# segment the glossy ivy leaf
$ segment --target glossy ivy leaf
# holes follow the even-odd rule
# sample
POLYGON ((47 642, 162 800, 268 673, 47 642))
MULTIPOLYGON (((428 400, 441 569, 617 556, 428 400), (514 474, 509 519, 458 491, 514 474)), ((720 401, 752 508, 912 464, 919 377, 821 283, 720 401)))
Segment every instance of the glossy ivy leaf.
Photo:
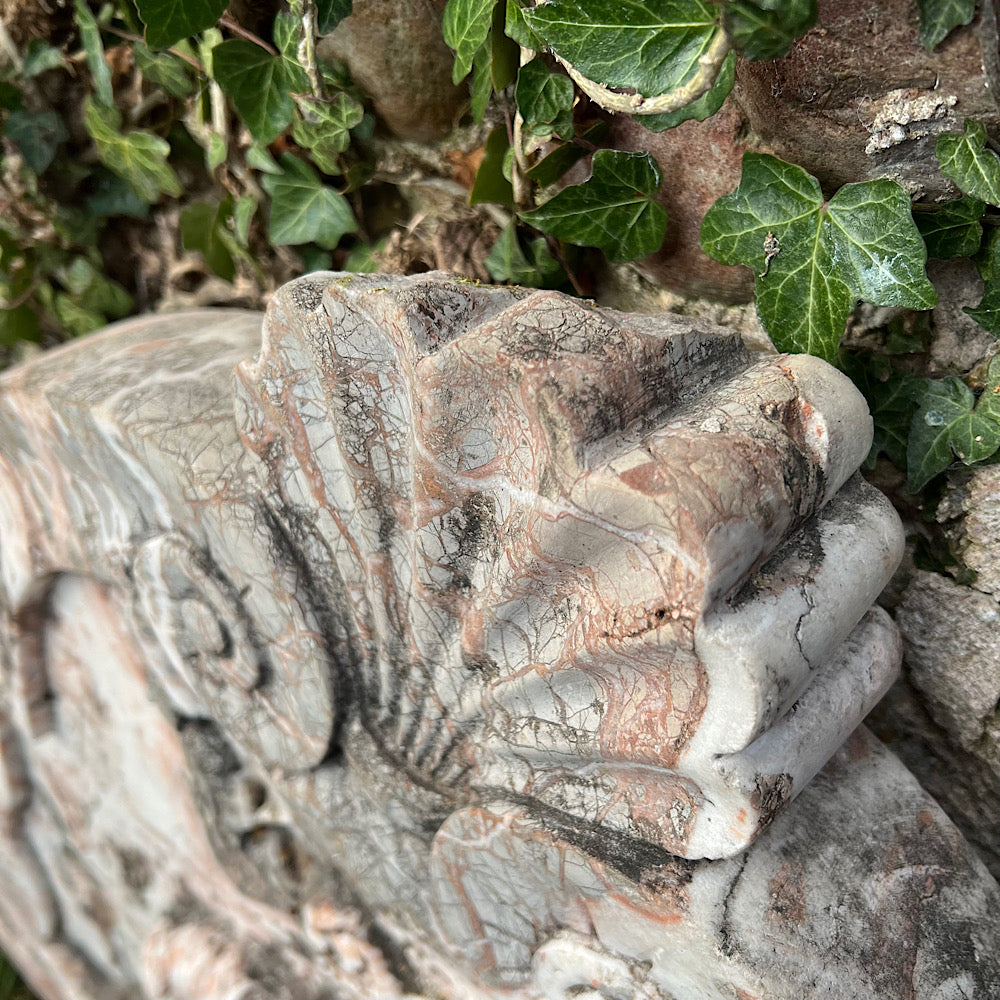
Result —
POLYGON ((126 181, 140 198, 151 205, 163 194, 180 197, 182 190, 180 182, 167 160, 171 146, 163 139, 146 131, 121 132, 121 115, 115 108, 104 107, 88 96, 84 106, 84 122, 89 133, 94 140, 99 157, 106 167, 126 181))
POLYGON ((970 23, 975 11, 975 0, 917 0, 917 5, 920 13, 921 29, 920 35, 922 44, 930 51, 934 48, 956 27, 970 23))
POLYGON ((284 154, 280 159, 281 174, 263 176, 260 181, 271 198, 269 225, 271 241, 276 245, 296 245, 315 243, 328 250, 335 248, 343 235, 357 231, 357 223, 346 199, 336 190, 323 184, 310 166, 291 154, 284 154))
MULTIPOLYGON (((224 41, 213 50, 213 68, 216 81, 230 99, 255 139, 265 144, 272 142, 291 123, 295 108, 292 92, 308 90, 308 79, 303 69, 297 63, 281 54, 274 56, 251 42, 236 39, 224 41)), ((281 16, 275 20, 275 37, 277 42, 281 16)))
POLYGON ((762 323, 780 350, 806 352, 834 361, 847 319, 857 300, 926 310, 936 304, 936 295, 925 274, 926 250, 910 214, 910 198, 899 185, 885 179, 843 186, 827 204, 816 179, 801 168, 765 154, 746 153, 741 181, 735 192, 718 200, 707 213, 701 229, 701 245, 707 254, 722 263, 749 265, 756 274, 756 307, 762 323))
POLYGON ((966 118, 963 133, 946 133, 938 136, 936 143, 936 153, 943 174, 954 182, 964 194, 974 197, 993 205, 1000 206, 1000 157, 986 146, 987 132, 981 123, 966 118))
POLYGON ((352 13, 353 0, 316 0, 315 4, 317 16, 317 30, 319 34, 326 34, 332 31, 337 24, 352 13))
POLYGON ((485 262, 485 266, 492 279, 499 282, 509 282, 530 288, 552 288, 557 286, 566 278, 562 266, 552 255, 543 236, 530 241, 526 252, 522 246, 515 222, 511 222, 505 229, 495 244, 485 262))
POLYGON ((505 34, 521 47, 532 50, 540 50, 545 47, 542 39, 529 28, 524 18, 522 3, 517 0, 507 0, 505 14, 505 24, 504 28, 505 34))
POLYGON ((786 54, 793 41, 812 27, 817 17, 818 9, 817 0, 734 0, 725 5, 725 27, 734 45, 745 57, 754 60, 770 60, 779 58, 786 54))
POLYGON ((604 149, 594 153, 591 177, 583 183, 565 188, 540 207, 521 216, 523 220, 541 231, 571 243, 599 248, 614 262, 628 261, 653 253, 663 242, 667 224, 667 211, 655 200, 662 178, 655 160, 647 153, 633 153, 604 149))
POLYGON ((109 107, 114 106, 114 100, 110 69, 104 57, 104 50, 100 35, 100 30, 92 12, 83 0, 75 0, 75 16, 85 57, 97 98, 101 103, 109 107))
POLYGON ((228 197, 216 204, 206 201, 194 202, 185 207, 180 216, 180 231, 184 249, 201 253, 210 269, 217 275, 227 281, 232 281, 236 272, 235 263, 222 234, 226 231, 227 220, 232 212, 232 199, 228 197))
POLYGON ((458 84, 470 71, 476 54, 486 41, 491 27, 493 12, 496 0, 448 0, 443 17, 443 33, 446 44, 455 51, 455 60, 453 68, 453 81, 458 84))
POLYGON ((661 132, 674 127, 688 120, 703 121, 715 114, 721 107, 734 86, 736 59, 736 52, 730 52, 723 64, 712 88, 695 101, 673 112, 655 115, 637 116, 635 120, 645 128, 654 132, 661 132))
POLYGON ((152 49, 163 49, 213 26, 225 11, 228 4, 227 0, 134 0, 139 16, 145 27, 145 43, 152 49))
POLYGON ((994 455, 1000 447, 1000 356, 990 362, 987 373, 986 386, 978 400, 961 379, 952 376, 939 380, 919 380, 913 389, 918 406, 911 423, 907 449, 908 491, 917 493, 936 475, 946 469, 956 458, 968 466, 983 461, 994 455))
POLYGON ((647 97, 666 93, 680 86, 697 72, 699 59, 705 52, 720 29, 718 7, 707 0, 553 0, 547 3, 524 9, 522 13, 528 27, 538 35, 550 49, 590 80, 609 87, 633 89, 647 97))
POLYGON ((50 165, 59 146, 69 137, 61 116, 50 110, 35 112, 17 110, 9 113, 4 132, 7 138, 18 146, 26 164, 37 174, 43 173, 50 165))
POLYGON ((341 174, 339 157, 348 148, 351 139, 350 130, 360 124, 364 116, 364 108, 359 102, 344 92, 338 92, 328 102, 311 97, 299 98, 299 105, 304 117, 293 125, 293 138, 304 148, 308 149, 316 166, 326 174, 341 174))
POLYGON ((515 99, 523 120, 523 128, 531 135, 555 135, 567 140, 573 133, 572 109, 575 93, 572 81, 563 74, 551 72, 543 59, 536 58, 519 69, 515 94, 515 99))
POLYGON ((966 197, 945 204, 933 210, 920 209, 913 212, 915 222, 924 240, 930 258, 947 259, 975 254, 979 248, 982 237, 982 226, 980 220, 985 210, 985 203, 976 198, 966 197))

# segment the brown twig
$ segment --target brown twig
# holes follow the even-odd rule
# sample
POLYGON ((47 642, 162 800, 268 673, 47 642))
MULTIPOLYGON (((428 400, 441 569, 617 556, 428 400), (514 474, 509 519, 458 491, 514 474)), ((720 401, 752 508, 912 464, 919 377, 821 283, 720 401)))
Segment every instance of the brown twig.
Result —
POLYGON ((227 16, 223 14, 219 19, 218 23, 234 34, 261 47, 270 54, 276 56, 281 55, 276 48, 252 32, 244 28, 227 16))

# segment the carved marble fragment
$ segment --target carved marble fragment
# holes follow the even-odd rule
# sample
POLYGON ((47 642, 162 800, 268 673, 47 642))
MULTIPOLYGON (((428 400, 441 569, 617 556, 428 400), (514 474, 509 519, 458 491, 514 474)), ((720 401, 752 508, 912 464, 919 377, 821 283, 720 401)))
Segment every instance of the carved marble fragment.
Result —
POLYGON ((866 405, 846 377, 812 357, 753 357, 726 331, 686 319, 618 314, 555 294, 485 287, 444 278, 319 274, 286 285, 265 316, 219 311, 130 321, 3 376, 0 400, 0 576, 4 616, 0 748, 0 938, 47 997, 391 996, 418 989, 441 996, 821 998, 851 968, 858 1000, 907 979, 912 997, 974 996, 996 971, 998 888, 940 812, 895 760, 861 732, 838 749, 895 677, 900 651, 895 627, 872 603, 900 559, 900 522, 884 498, 854 475, 871 442, 866 405), (842 943, 827 979, 814 966, 832 933, 842 943), (971 926, 978 960, 944 953, 971 926), (815 790, 805 785, 837 753, 815 790), (805 788, 803 804, 776 814, 805 788))

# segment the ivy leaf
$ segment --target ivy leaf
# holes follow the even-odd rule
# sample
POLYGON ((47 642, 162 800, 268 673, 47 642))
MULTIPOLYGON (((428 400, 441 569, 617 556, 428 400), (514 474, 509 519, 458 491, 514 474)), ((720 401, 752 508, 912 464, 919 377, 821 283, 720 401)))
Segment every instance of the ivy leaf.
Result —
POLYGON ((58 278, 71 296, 75 305, 81 309, 100 316, 102 326, 109 320, 122 318, 130 312, 133 306, 132 297, 120 284, 108 278, 84 256, 78 254, 66 267, 59 269, 58 278))
POLYGON ((655 252, 663 242, 667 223, 667 212, 655 199, 661 183, 661 173, 655 161, 648 153, 633 153, 604 149, 594 153, 592 175, 585 183, 563 189, 538 209, 521 214, 522 219, 541 231, 571 243, 599 248, 614 262, 628 261, 655 252))
POLYGON ((453 82, 458 83, 470 72, 476 53, 486 41, 490 30, 496 0, 448 0, 443 17, 443 31, 445 43, 455 51, 455 60, 453 70, 453 82))
POLYGON ((97 98, 103 104, 109 107, 113 106, 114 100, 110 70, 104 58, 104 50, 100 35, 100 30, 92 12, 83 0, 75 0, 75 17, 80 34, 80 38, 88 68, 92 77, 97 98))
POLYGON ((504 160, 510 148, 506 127, 500 126, 491 131, 484 146, 484 153, 469 198, 470 205, 482 203, 498 203, 508 208, 513 208, 513 190, 511 182, 505 175, 503 171, 504 160))
POLYGON ((962 380, 953 376, 938 380, 919 380, 914 389, 917 400, 917 409, 911 424, 907 447, 908 491, 915 494, 957 458, 968 466, 989 459, 1000 447, 1000 357, 995 357, 990 363, 987 373, 987 384, 978 401, 962 380))
POLYGON ((1000 337, 1000 230, 992 229, 983 247, 976 256, 978 267, 985 286, 983 297, 977 306, 963 309, 974 320, 995 336, 1000 337))
POLYGON ((472 80, 470 91, 470 109, 474 119, 479 123, 483 121, 490 97, 493 91, 493 85, 491 69, 492 61, 491 45, 487 41, 477 52, 473 59, 472 80))
POLYGON ((611 129, 605 120, 597 120, 584 127, 579 136, 580 143, 567 142, 560 145, 546 155, 526 171, 527 177, 544 188, 554 183, 578 162, 588 155, 587 150, 605 142, 611 129))
POLYGON ((957 26, 970 24, 975 11, 975 0, 917 0, 921 23, 921 42, 929 50, 933 49, 957 26))
POLYGON ((527 252, 523 249, 517 230, 517 223, 512 221, 505 229, 495 244, 485 262, 486 269, 494 281, 509 281, 522 286, 534 288, 552 288, 559 284, 564 277, 563 268, 550 252, 544 237, 538 237, 529 244, 527 252))
POLYGON ((167 161, 171 146, 163 139, 146 131, 134 131, 123 135, 121 131, 121 115, 115 108, 102 106, 88 96, 84 106, 84 119, 87 130, 96 144, 98 155, 106 167, 126 181, 141 199, 150 204, 156 202, 162 193, 179 197, 183 190, 179 180, 167 161))
POLYGON ((905 469, 908 433, 916 405, 912 386, 917 380, 911 375, 893 368, 886 357, 866 353, 847 356, 844 370, 866 398, 874 425, 873 443, 863 466, 868 469, 874 468, 878 455, 883 452, 899 469, 905 469))
POLYGON ((756 304, 759 318, 780 350, 801 351, 834 361, 848 315, 858 299, 915 309, 933 307, 937 297, 925 274, 926 250, 911 216, 909 197, 899 185, 885 179, 843 186, 827 204, 816 179, 801 168, 765 154, 746 153, 740 185, 734 192, 719 199, 706 214, 701 231, 701 246, 708 255, 725 264, 743 264, 756 270, 756 304))
POLYGON ((190 96, 196 88, 191 69, 184 61, 169 53, 154 53, 145 45, 137 41, 132 48, 136 66, 146 80, 153 84, 162 88, 167 94, 180 99, 190 96))
POLYGON ((139 16, 145 27, 145 43, 152 49, 163 49, 213 26, 226 10, 228 0, 134 0, 139 16))
POLYGON ((812 27, 817 18, 818 8, 816 0, 736 0, 725 5, 725 25, 735 47, 747 58, 753 60, 772 60, 784 56, 794 40, 812 27))
POLYGON ((936 154, 941 166, 942 173, 956 184, 964 194, 977 198, 990 204, 1000 206, 1000 157, 985 147, 987 135, 985 127, 981 123, 966 118, 964 125, 964 134, 950 133, 939 135, 936 142, 936 154))
POLYGON ((343 235, 357 231, 358 226, 347 200, 333 188, 324 185, 309 166, 291 154, 283 154, 280 163, 282 172, 277 175, 264 175, 260 181, 271 197, 269 224, 271 240, 275 245, 295 245, 314 243, 328 250, 336 247, 343 235))
POLYGON ((213 50, 213 68, 216 81, 230 99, 255 139, 268 145, 286 128, 293 118, 295 107, 292 91, 296 89, 307 90, 308 83, 302 70, 298 67, 301 76, 288 69, 289 60, 280 55, 272 55, 257 45, 247 41, 236 39, 223 42, 213 50))
POLYGON ((704 121, 718 111, 733 88, 735 76, 736 52, 729 52, 711 89, 693 102, 676 111, 655 115, 636 116, 636 121, 650 131, 661 132, 674 127, 688 120, 704 121))
POLYGON ((182 242, 186 250, 200 252, 211 270, 226 281, 232 281, 236 274, 235 264, 220 231, 226 232, 226 221, 232 210, 232 199, 227 197, 217 204, 205 201, 190 203, 180 214, 180 227, 182 242))
POLYGON ((976 254, 982 238, 982 227, 979 221, 985 209, 985 203, 975 198, 968 197, 949 202, 934 210, 913 210, 914 219, 927 247, 929 258, 946 259, 976 254))
POLYGON ((517 43, 506 35, 504 30, 506 3, 497 3, 493 9, 490 33, 488 39, 490 50, 490 72, 493 88, 498 94, 514 83, 517 77, 520 60, 520 49, 517 43))
POLYGON ((60 144, 69 137, 61 117, 53 111, 30 112, 25 110, 16 110, 9 113, 4 133, 7 137, 18 146, 25 161, 32 171, 40 175, 49 167, 60 144))
POLYGON ((326 34, 332 31, 337 24, 352 13, 353 0, 316 0, 317 24, 317 33, 326 34))
POLYGON ((134 190, 119 176, 101 165, 96 168, 91 176, 92 192, 86 199, 86 209, 91 215, 104 217, 121 216, 143 219, 149 215, 149 204, 138 197, 134 190))
POLYGON ((524 49, 539 50, 545 47, 544 42, 528 26, 524 18, 523 8, 520 0, 507 0, 506 6, 504 31, 507 36, 524 49))
POLYGON ((525 130, 532 135, 548 135, 555 134, 564 139, 570 138, 573 131, 572 109, 575 93, 572 81, 563 74, 550 72, 543 59, 537 58, 520 68, 517 78, 515 99, 523 120, 525 130))
POLYGON ((664 94, 680 86, 698 71, 700 58, 706 51, 720 29, 718 6, 706 0, 553 0, 547 3, 521 10, 524 20, 551 50, 590 80, 613 88, 632 89, 647 97, 664 94))
POLYGON ((310 151, 313 160, 320 170, 327 174, 337 174, 341 172, 339 157, 350 146, 350 130, 359 124, 364 117, 364 108, 359 102, 344 92, 338 92, 328 102, 312 97, 299 98, 299 105, 303 112, 303 120, 296 121, 293 127, 293 137, 298 144, 310 151))

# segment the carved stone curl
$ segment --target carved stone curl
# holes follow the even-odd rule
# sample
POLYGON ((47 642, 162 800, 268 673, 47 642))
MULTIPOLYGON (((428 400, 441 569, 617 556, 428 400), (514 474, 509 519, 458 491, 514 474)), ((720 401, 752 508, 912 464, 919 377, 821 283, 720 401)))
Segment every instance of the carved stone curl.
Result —
POLYGON ((812 357, 750 357, 734 335, 687 319, 616 314, 560 296, 446 280, 323 274, 286 285, 264 319, 244 312, 210 312, 132 321, 5 375, 0 403, 0 559, 5 657, 0 722, 0 936, 48 998, 399 996, 405 988, 450 997, 825 998, 972 995, 999 973, 996 929, 974 923, 1000 901, 1000 891, 919 785, 862 731, 837 751, 895 676, 900 652, 893 624, 871 604, 899 561, 902 531, 888 502, 853 475, 871 445, 871 419, 849 380, 812 357), (978 963, 955 953, 955 927, 975 928, 978 963), (798 806, 775 815, 837 753, 798 806))

